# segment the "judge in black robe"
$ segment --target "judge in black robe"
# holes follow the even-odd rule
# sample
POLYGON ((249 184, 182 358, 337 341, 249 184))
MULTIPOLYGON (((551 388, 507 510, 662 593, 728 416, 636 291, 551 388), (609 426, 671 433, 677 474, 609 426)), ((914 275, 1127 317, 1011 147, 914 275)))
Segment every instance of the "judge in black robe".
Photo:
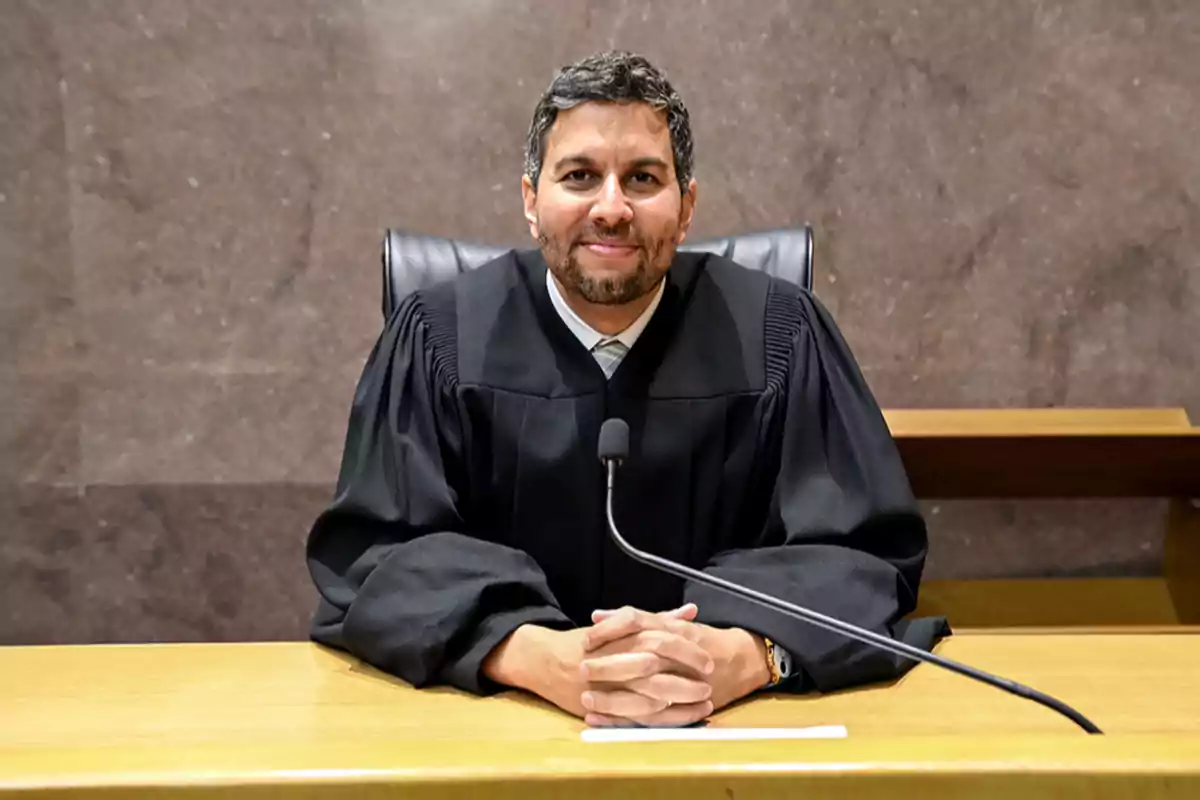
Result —
POLYGON ((415 293, 400 303, 373 351, 356 392, 335 502, 319 517, 310 535, 307 557, 322 598, 312 634, 418 686, 443 682, 474 692, 491 691, 479 670, 488 653, 522 623, 569 627, 586 624, 593 609, 628 605, 655 612, 694 601, 701 622, 756 631, 785 647, 800 668, 783 688, 827 690, 895 677, 909 665, 902 659, 747 602, 652 570, 620 553, 606 536, 602 466, 595 455, 599 427, 610 416, 625 419, 631 428, 630 456, 621 469, 614 507, 625 537, 641 548, 926 648, 943 629, 940 620, 910 622, 927 548, 926 530, 886 424, 834 322, 813 295, 795 286, 712 255, 676 254, 657 311, 610 380, 557 314, 548 295, 541 252, 513 252, 453 282, 415 293))
POLYGON ((335 499, 313 525, 306 555, 321 598, 312 633, 317 641, 341 648, 418 686, 441 683, 484 694, 502 683, 530 688, 575 713, 596 712, 599 723, 684 724, 759 686, 765 665, 702 679, 705 664, 682 656, 722 651, 721 664, 747 665, 753 651, 789 654, 795 670, 774 689, 823 691, 895 677, 910 665, 895 656, 708 588, 654 571, 619 552, 606 535, 604 473, 595 451, 602 422, 622 418, 630 428, 630 453, 621 470, 614 506, 623 533, 635 546, 927 649, 944 628, 940 620, 911 621, 927 547, 926 530, 883 417, 828 313, 807 290, 716 256, 678 253, 697 199, 686 110, 665 79, 641 57, 613 52, 564 68, 536 109, 522 186, 527 220, 540 249, 511 253, 453 281, 415 292, 399 303, 369 358, 355 395, 335 499), (637 626, 668 625, 665 612, 688 602, 699 616, 662 634, 680 670, 656 653, 637 662, 659 671, 610 688, 627 651, 653 640, 634 631, 605 645, 621 650, 574 665, 574 657, 557 659, 566 678, 609 676, 581 695, 568 680, 530 687, 510 665, 537 662, 548 629, 567 632, 549 640, 583 642, 626 623, 595 620, 594 610, 632 606, 637 626), (650 317, 610 378, 572 330, 549 292, 555 286, 570 294, 575 309, 615 335, 650 317), (698 688, 713 694, 674 701, 667 694, 698 688), (507 657, 518 640, 521 658, 507 657))

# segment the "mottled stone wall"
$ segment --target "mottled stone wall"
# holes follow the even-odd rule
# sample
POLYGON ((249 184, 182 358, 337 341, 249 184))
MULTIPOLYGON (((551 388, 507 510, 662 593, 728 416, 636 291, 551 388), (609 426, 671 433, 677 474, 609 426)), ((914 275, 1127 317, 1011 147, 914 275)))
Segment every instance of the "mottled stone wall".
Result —
MULTIPOLYGON (((699 236, 813 222, 819 239, 817 293, 836 314, 883 406, 1183 405, 1200 419, 1200 5, 1189 2, 748 2, 394 2, 181 0, 6 2, 0 5, 0 642, 301 637, 313 599, 301 553, 306 526, 330 493, 354 380, 379 326, 378 242, 384 226, 512 244, 526 241, 519 203, 521 148, 532 105, 557 65, 614 45, 644 52, 668 71, 691 108, 698 142, 699 236)), ((930 504, 933 576, 1154 572, 1161 548, 1158 503, 930 504)))

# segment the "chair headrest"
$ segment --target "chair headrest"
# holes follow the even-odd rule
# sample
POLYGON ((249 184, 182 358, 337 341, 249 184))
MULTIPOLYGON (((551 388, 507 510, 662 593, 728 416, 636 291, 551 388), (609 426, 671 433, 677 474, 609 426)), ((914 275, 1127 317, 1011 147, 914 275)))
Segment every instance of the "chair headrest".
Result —
MULTIPOLYGON (((395 229, 387 229, 382 246, 383 313, 386 320, 399 300, 415 290, 447 280, 499 257, 511 248, 484 245, 446 238, 412 234, 395 229)), ((745 267, 762 271, 812 290, 814 241, 811 225, 793 229, 781 229, 685 243, 679 250, 690 252, 708 252, 726 257, 745 267)))

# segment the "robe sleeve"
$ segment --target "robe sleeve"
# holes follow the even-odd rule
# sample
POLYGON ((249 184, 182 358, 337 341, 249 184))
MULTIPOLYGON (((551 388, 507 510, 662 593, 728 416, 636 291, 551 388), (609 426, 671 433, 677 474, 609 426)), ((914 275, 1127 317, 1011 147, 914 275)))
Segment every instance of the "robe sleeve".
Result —
POLYGON ((471 530, 459 509, 465 507, 464 431, 453 387, 453 338, 430 330, 418 295, 411 296, 398 308, 372 351, 356 389, 334 501, 316 520, 308 536, 306 561, 321 598, 310 632, 314 640, 346 651, 415 685, 448 684, 482 695, 500 689, 480 674, 481 665, 491 650, 520 625, 531 622, 564 629, 572 625, 557 603, 538 564, 526 553, 490 540, 486 531, 471 530))
MULTIPOLYGON (((903 620, 914 608, 928 546, 927 532, 889 429, 849 349, 827 311, 807 292, 795 299, 799 326, 792 342, 787 389, 777 402, 785 403, 778 471, 768 521, 763 531, 749 534, 748 547, 718 554, 706 568, 708 572, 928 650, 949 628, 942 618, 903 620)), ((787 650, 800 671, 778 688, 787 691, 825 691, 898 677, 913 666, 914 662, 699 584, 688 583, 685 598, 699 605, 701 621, 718 627, 740 627, 768 637, 787 650)))

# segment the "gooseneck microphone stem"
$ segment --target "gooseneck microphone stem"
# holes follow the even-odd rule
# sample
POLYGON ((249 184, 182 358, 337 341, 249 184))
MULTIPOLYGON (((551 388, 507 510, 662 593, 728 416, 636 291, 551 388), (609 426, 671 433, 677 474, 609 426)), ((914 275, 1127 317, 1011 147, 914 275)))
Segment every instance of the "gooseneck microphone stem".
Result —
POLYGON ((930 663, 1040 704, 1064 715, 1090 734, 1102 734, 1098 727, 1077 711, 1059 700, 1022 684, 991 674, 809 609, 638 549, 624 539, 617 528, 613 512, 613 501, 615 478, 619 458, 603 458, 607 468, 606 514, 610 536, 620 549, 634 559, 663 571, 685 579, 702 583, 817 626, 918 662, 930 663))

